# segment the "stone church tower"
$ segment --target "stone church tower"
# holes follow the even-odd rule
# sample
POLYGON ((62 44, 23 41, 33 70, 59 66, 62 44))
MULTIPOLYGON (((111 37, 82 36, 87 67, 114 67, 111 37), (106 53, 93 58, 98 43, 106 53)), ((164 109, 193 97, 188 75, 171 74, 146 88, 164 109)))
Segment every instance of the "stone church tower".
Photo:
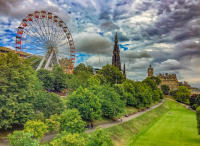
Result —
POLYGON ((112 60, 112 65, 115 66, 121 71, 121 67, 120 56, 120 52, 118 43, 117 32, 115 36, 115 41, 113 53, 112 60))
POLYGON ((153 68, 152 69, 151 64, 148 69, 148 77, 152 77, 154 73, 153 68))

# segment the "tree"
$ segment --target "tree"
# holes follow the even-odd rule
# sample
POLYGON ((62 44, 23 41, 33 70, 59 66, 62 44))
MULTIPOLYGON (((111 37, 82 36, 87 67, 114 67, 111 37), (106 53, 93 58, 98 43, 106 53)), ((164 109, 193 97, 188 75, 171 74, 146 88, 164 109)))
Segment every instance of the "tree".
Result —
POLYGON ((59 92, 59 91, 63 90, 66 86, 66 76, 63 69, 59 66, 54 66, 53 70, 52 71, 53 80, 54 82, 53 81, 54 85, 54 89, 59 92))
POLYGON ((169 93, 170 89, 168 85, 162 85, 161 88, 162 92, 164 93, 162 94, 169 95, 169 93))
POLYGON ((95 132, 90 135, 87 146, 112 146, 114 145, 111 139, 109 134, 105 132, 98 128, 95 132))
POLYGON ((197 124, 198 133, 200 136, 200 108, 199 106, 196 110, 197 124))
POLYGON ((134 82, 130 80, 125 80, 127 81, 123 82, 123 84, 122 84, 125 91, 126 92, 124 96, 125 96, 127 100, 126 103, 128 105, 136 107, 136 106, 138 102, 136 98, 136 94, 135 90, 136 90, 134 85, 136 84, 134 82))
POLYGON ((0 128, 2 129, 6 129, 11 128, 14 126, 23 126, 23 125, 28 119, 32 119, 33 117, 33 107, 32 105, 33 95, 40 90, 42 90, 42 85, 39 81, 37 77, 36 73, 32 68, 26 61, 22 61, 16 54, 12 53, 7 53, 9 54, 0 54, 0 120, 0 128))
POLYGON ((106 78, 107 82, 111 83, 112 85, 116 83, 120 83, 119 84, 123 82, 125 80, 121 71, 116 67, 108 64, 109 65, 104 66, 102 69, 98 71, 98 74, 100 74, 104 76, 106 78))
POLYGON ((158 77, 153 76, 149 78, 151 79, 157 84, 155 85, 159 85, 161 82, 161 81, 159 77, 158 77))
POLYGON ((79 88, 71 94, 68 98, 67 106, 70 108, 74 108, 78 109, 81 115, 81 116, 84 120, 91 121, 96 120, 94 119, 99 119, 101 116, 101 106, 99 98, 89 90, 87 88, 83 89, 84 88, 80 87, 79 88))
POLYGON ((85 66, 85 64, 81 63, 79 65, 74 68, 73 73, 74 74, 78 74, 82 72, 86 72, 90 74, 93 74, 93 68, 90 66, 85 66))
POLYGON ((86 122, 82 121, 79 111, 76 109, 67 109, 69 110, 65 111, 61 114, 60 121, 60 131, 66 131, 68 133, 80 133, 84 131, 85 123, 86 122))
POLYGON ((25 132, 33 134, 33 136, 39 140, 43 137, 46 132, 48 132, 47 128, 48 128, 46 124, 38 120, 39 121, 32 121, 30 120, 25 123, 24 130, 25 132))
POLYGON ((124 111, 123 110, 123 109, 125 105, 125 102, 121 100, 119 94, 115 92, 114 88, 113 88, 108 85, 103 85, 105 86, 93 86, 88 89, 95 94, 99 98, 101 103, 101 107, 102 115, 105 117, 109 118, 113 118, 117 116, 124 111))
POLYGON ((86 146, 86 141, 85 137, 78 133, 63 133, 65 134, 61 134, 57 137, 51 142, 50 143, 51 146, 86 146))
POLYGON ((43 85, 46 90, 54 90, 54 80, 53 76, 49 70, 43 69, 41 69, 37 71, 37 75, 39 79, 39 80, 43 82, 43 85))
POLYGON ((48 127, 48 131, 51 132, 56 132, 60 131, 60 116, 56 115, 51 115, 50 118, 45 120, 45 122, 48 127))
POLYGON ((23 131, 14 131, 13 134, 9 134, 8 137, 10 141, 11 146, 39 146, 39 145, 38 141, 32 138, 33 135, 30 133, 26 133, 23 131))
POLYGON ((176 91, 174 96, 177 101, 182 102, 186 104, 189 104, 190 95, 190 91, 187 87, 183 86, 180 86, 178 90, 176 91))
POLYGON ((50 115, 59 114, 64 110, 64 104, 62 100, 59 96, 54 93, 48 93, 44 91, 42 91, 38 93, 33 100, 33 103, 35 111, 38 111, 43 112, 44 116, 49 119, 50 115))
POLYGON ((135 90, 136 96, 135 94, 137 102, 137 103, 136 107, 140 108, 142 107, 146 107, 150 106, 150 105, 152 102, 152 95, 153 95, 152 91, 150 87, 144 83, 140 82, 135 82, 134 84, 135 90))

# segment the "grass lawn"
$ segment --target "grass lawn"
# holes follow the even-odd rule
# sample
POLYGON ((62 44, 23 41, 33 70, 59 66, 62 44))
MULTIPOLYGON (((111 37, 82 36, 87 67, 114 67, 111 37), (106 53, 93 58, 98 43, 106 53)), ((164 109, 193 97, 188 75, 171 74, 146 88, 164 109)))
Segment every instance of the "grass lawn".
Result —
POLYGON ((200 146, 200 137, 197 133, 195 112, 190 111, 178 103, 172 101, 166 100, 164 104, 157 108, 137 118, 130 121, 117 126, 106 129, 111 135, 115 145, 122 146, 126 145, 135 146, 200 146))

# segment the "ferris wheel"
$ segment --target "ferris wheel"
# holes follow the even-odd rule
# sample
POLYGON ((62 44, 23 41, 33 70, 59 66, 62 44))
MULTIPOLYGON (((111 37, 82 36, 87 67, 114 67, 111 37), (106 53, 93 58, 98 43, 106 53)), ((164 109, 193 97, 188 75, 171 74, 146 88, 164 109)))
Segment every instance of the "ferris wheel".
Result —
POLYGON ((67 26, 63 21, 62 19, 55 15, 50 12, 44 11, 35 11, 35 12, 31 14, 27 14, 29 15, 23 19, 17 31, 16 38, 15 46, 16 50, 19 54, 23 51, 24 52, 31 53, 39 56, 43 56, 36 70, 40 69, 41 68, 50 69, 56 64, 60 64, 60 60, 61 60, 65 59, 65 63, 67 60, 67 71, 68 73, 72 73, 74 67, 75 61, 75 48, 73 39, 71 34, 67 26))

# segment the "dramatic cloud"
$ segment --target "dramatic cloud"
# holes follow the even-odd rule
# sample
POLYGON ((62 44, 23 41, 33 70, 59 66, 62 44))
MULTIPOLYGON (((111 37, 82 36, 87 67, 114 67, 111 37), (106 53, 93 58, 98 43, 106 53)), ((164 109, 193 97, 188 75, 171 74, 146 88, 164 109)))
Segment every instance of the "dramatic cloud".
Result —
POLYGON ((176 73, 179 80, 185 80, 195 85, 200 87, 200 80, 199 76, 200 72, 199 68, 200 60, 199 61, 200 53, 200 0, 108 0, 25 0, 0 0, 0 45, 14 47, 16 29, 20 23, 22 18, 28 14, 37 10, 46 10, 51 11, 63 19, 68 26, 73 36, 77 50, 76 59, 77 60, 76 64, 83 62, 94 66, 95 67, 100 67, 111 62, 115 32, 118 32, 118 36, 121 55, 122 64, 125 63, 127 67, 127 77, 136 80, 143 80, 146 76, 147 67, 151 64, 155 69, 156 75, 160 72, 165 73, 165 72, 176 73))

